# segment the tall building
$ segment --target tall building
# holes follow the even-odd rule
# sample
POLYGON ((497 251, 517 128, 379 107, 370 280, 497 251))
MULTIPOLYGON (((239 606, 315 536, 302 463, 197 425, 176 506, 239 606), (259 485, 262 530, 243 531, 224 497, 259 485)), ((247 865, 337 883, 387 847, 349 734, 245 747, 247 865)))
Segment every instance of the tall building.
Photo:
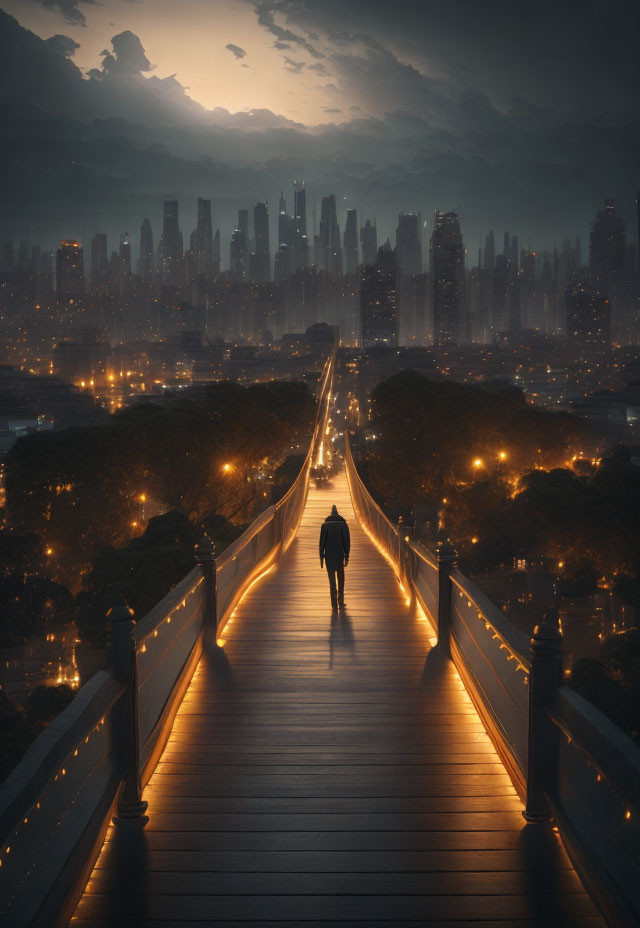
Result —
MULTIPOLYGON (((248 252, 247 237, 244 228, 238 227, 232 233, 230 247, 230 270, 231 276, 234 281, 243 282, 247 280, 248 272, 247 262, 248 256, 248 252)), ((245 212, 241 210, 240 213, 245 212)))
POLYGON ((626 246, 626 231, 624 221, 616 215, 614 199, 606 199, 604 203, 604 209, 598 209, 592 225, 590 235, 589 268, 591 274, 604 281, 613 274, 623 271, 625 266, 626 246))
POLYGON ((371 224, 371 220, 367 219, 365 224, 360 231, 360 238, 362 253, 362 262, 364 265, 371 266, 375 264, 377 257, 378 250, 377 245, 377 231, 375 223, 371 224))
POLYGON ((211 199, 197 198, 197 220, 194 244, 195 258, 197 273, 209 279, 213 276, 213 238, 211 208, 211 199))
POLYGON ((90 275, 91 283, 94 287, 103 285, 106 281, 108 262, 107 239, 106 233, 98 233, 92 238, 91 245, 91 271, 90 275))
POLYGON ((139 274, 146 285, 152 284, 154 273, 154 253, 153 234, 151 224, 149 218, 144 217, 140 231, 140 246, 139 269, 139 274))
POLYGON ((360 299, 361 337, 362 347, 387 346, 392 347, 398 345, 397 269, 395 254, 388 240, 385 245, 379 249, 375 264, 366 266, 362 268, 360 299))
POLYGON ((434 339, 436 345, 453 345, 459 342, 462 332, 461 328, 464 317, 464 296, 465 272, 464 249, 458 214, 454 212, 446 212, 436 211, 434 228, 431 237, 430 250, 433 293, 434 339))
POLYGON ((161 255, 161 271, 163 284, 169 286, 180 286, 183 278, 183 241, 179 226, 178 211, 178 200, 164 201, 163 212, 163 230, 160 247, 161 255))
POLYGON ((495 241, 495 236, 493 230, 491 230, 485 239, 484 262, 484 269, 488 274, 492 275, 495 267, 496 258, 495 241))
POLYGON ((56 270, 56 298, 59 305, 73 304, 82 299, 85 291, 83 256, 83 247, 78 241, 62 240, 57 251, 56 270))
POLYGON ((565 292, 566 318, 566 335, 583 348, 609 348, 611 340, 611 310, 609 301, 604 294, 593 290, 588 279, 578 273, 574 273, 565 292))
POLYGON ((254 208, 254 247, 251 257, 250 279, 257 282, 267 282, 270 278, 271 266, 269 240, 269 223, 268 206, 266 202, 257 204, 254 208))
POLYGON ((296 180, 294 186, 293 236, 289 244, 293 252, 293 269, 308 266, 308 238, 306 204, 306 193, 304 181, 296 180))
POLYGON ((357 219, 357 209, 348 209, 346 219, 344 235, 343 241, 344 245, 344 270, 345 274, 354 274, 358 268, 359 262, 359 249, 357 219))
POLYGON ((331 194, 322 198, 321 207, 321 216, 319 230, 319 242, 322 267, 331 274, 338 276, 342 274, 342 252, 340 242, 340 232, 337 219, 335 195, 331 194))
POLYGON ((122 281, 128 281, 131 277, 131 243, 128 233, 124 232, 120 237, 119 250, 119 255, 122 281))
POLYGON ((407 276, 422 273, 422 263, 419 216, 413 213, 407 214, 400 213, 396 233, 396 258, 399 269, 407 276))
POLYGON ((213 240, 212 274, 214 278, 220 275, 221 263, 221 249, 220 232, 217 228, 213 240))
POLYGON ((283 192, 281 192, 279 202, 278 227, 278 248, 290 245, 290 233, 291 217, 287 214, 286 200, 283 192))

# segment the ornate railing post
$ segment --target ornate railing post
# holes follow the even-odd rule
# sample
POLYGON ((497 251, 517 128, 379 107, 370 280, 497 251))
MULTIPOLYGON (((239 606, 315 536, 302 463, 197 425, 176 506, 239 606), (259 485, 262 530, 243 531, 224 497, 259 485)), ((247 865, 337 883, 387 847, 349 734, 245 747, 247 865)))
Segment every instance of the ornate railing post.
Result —
POLYGON ((557 690, 562 682, 562 636, 559 626, 558 610, 552 609, 546 612, 540 625, 535 627, 530 647, 532 661, 529 679, 529 723, 526 806, 523 815, 527 822, 549 821, 551 814, 546 796, 546 791, 554 788, 557 774, 559 731, 549 718, 548 712, 553 705, 557 690))
POLYGON ((215 630, 217 626, 217 597, 216 564, 214 553, 214 546, 209 537, 205 534, 195 548, 195 557, 197 564, 202 567, 206 587, 205 596, 205 610, 204 627, 212 626, 215 630))
POLYGON ((276 503, 274 510, 273 519, 274 541, 274 545, 281 545, 283 540, 283 507, 276 503))
POLYGON ((457 562, 457 553, 449 541, 444 541, 439 543, 437 550, 438 580, 438 625, 437 632, 438 644, 446 655, 450 655, 451 600, 451 581, 450 577, 451 571, 457 562))
POLYGON ((133 611, 123 599, 107 614, 110 646, 110 662, 115 679, 128 685, 115 729, 116 753, 122 760, 122 768, 124 772, 124 784, 119 798, 116 823, 129 820, 147 820, 145 813, 148 803, 142 800, 140 769, 138 720, 138 697, 136 643, 133 634, 134 625, 133 611))

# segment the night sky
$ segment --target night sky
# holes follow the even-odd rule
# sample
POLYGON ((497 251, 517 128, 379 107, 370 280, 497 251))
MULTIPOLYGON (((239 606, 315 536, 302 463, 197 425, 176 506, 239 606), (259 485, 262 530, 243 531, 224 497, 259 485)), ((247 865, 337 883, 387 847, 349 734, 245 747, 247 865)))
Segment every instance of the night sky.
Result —
POLYGON ((268 199, 273 220, 281 188, 289 194, 294 177, 305 178, 311 201, 331 191, 338 195, 342 210, 355 205, 363 218, 375 215, 383 235, 392 234, 398 211, 420 210, 429 222, 434 209, 458 209, 469 254, 475 256, 480 234, 509 229, 537 248, 586 231, 603 197, 617 197, 619 212, 632 222, 634 193, 640 182, 640 59, 636 46, 640 16, 635 2, 504 2, 377 0, 102 0, 5 0, 0 17, 1 115, 9 136, 2 149, 2 238, 23 237, 28 223, 31 239, 50 247, 63 235, 88 238, 100 228, 115 236, 126 229, 136 240, 141 219, 149 214, 159 236, 162 197, 179 197, 185 238, 193 227, 196 196, 214 198, 214 223, 221 228, 224 249, 238 209, 268 199))

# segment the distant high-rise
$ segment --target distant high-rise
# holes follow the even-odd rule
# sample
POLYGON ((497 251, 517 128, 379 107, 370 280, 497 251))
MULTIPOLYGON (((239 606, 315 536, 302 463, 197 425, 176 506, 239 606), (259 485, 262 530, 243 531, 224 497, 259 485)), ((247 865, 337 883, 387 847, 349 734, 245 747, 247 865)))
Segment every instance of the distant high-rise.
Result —
POLYGON ((74 303, 83 297, 85 290, 84 268, 83 261, 83 247, 78 241, 62 240, 57 251, 56 272, 56 297, 59 305, 74 303))
POLYGON ((565 292, 566 318, 566 335, 583 347, 609 348, 611 339, 611 309, 609 301, 604 294, 592 289, 589 279, 583 279, 580 274, 575 273, 569 283, 565 292))
POLYGON ((178 286, 182 283, 183 273, 183 248, 182 235, 179 228, 178 211, 178 200, 164 201, 163 212, 163 231, 161 241, 161 268, 163 284, 170 286, 178 286))
POLYGON ((322 198, 321 207, 321 216, 319 230, 319 242, 322 265, 325 270, 337 276, 342 273, 342 252, 340 242, 340 232, 337 219, 335 195, 331 194, 322 198))
POLYGON ((464 249, 458 213, 436 211, 434 228, 432 233, 430 247, 433 292, 434 340, 436 345, 445 345, 456 344, 460 341, 464 309, 464 292, 465 276, 464 249))
POLYGON ((308 239, 307 224, 306 201, 306 193, 304 181, 296 180, 294 184, 293 240, 289 243, 293 250, 293 261, 294 269, 301 267, 306 267, 308 260, 308 239))
POLYGON ((140 235, 140 244, 139 273, 144 283, 149 285, 153 282, 154 270, 154 255, 153 234, 151 224, 149 218, 144 218, 141 226, 140 235))
POLYGON ((624 221, 616 215, 614 199, 606 199, 604 209, 598 210, 592 224, 590 236, 589 267, 591 274, 600 279, 604 280, 616 273, 624 270, 626 251, 626 233, 624 221))
POLYGON ((251 257, 251 280, 258 282, 264 282, 270 279, 271 262, 270 261, 268 204, 258 202, 254 208, 254 248, 251 257))
POLYGON ((396 233, 396 258, 398 266, 405 276, 422 273, 422 263, 419 216, 414 213, 406 214, 400 213, 396 233))
POLYGON ((107 237, 106 233, 98 233, 91 239, 91 267, 90 278, 93 286, 99 286, 105 283, 107 274, 108 260, 107 241, 107 237))
POLYGON ((484 269, 488 274, 492 275, 495 267, 496 258, 495 241, 495 236, 493 231, 490 231, 485 239, 484 262, 484 269))
POLYGON ((212 267, 212 274, 215 278, 220 275, 221 263, 221 249, 220 232, 217 228, 213 240, 212 267))
POLYGON ((213 277, 213 237, 211 211, 211 199, 198 198, 197 205, 197 221, 194 245, 197 273, 208 278, 213 277))
POLYGON ((348 209, 346 219, 343 243, 344 241, 344 270, 345 274, 351 274, 355 273, 359 264, 359 245, 358 240, 357 209, 348 209))
POLYGON ((362 270, 360 299, 361 321, 361 343, 364 348, 379 346, 397 346, 398 341, 397 274, 396 257, 389 241, 379 249, 375 265, 364 266, 362 270))
POLYGON ((365 224, 360 231, 360 237, 362 252, 362 264, 369 266, 375 265, 378 251, 377 244, 377 231, 376 226, 368 218, 365 224))
MULTIPOLYGON (((230 271, 232 279, 239 282, 247 281, 248 271, 247 263, 248 253, 247 237, 244 228, 238 227, 232 233, 230 247, 230 271)), ((245 212, 241 210, 240 213, 245 212)))
POLYGON ((120 236, 119 255, 122 280, 127 280, 131 278, 131 243, 128 233, 124 233, 120 236))
POLYGON ((279 202, 278 227, 278 248, 290 245, 290 233, 291 219, 287 213, 286 200, 283 192, 281 192, 279 202))

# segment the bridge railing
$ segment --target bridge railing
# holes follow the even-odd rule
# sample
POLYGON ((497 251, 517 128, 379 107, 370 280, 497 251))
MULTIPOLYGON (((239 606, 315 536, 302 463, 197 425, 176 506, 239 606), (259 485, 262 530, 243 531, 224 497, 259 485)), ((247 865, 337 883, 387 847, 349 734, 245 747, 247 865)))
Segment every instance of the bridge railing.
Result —
POLYGON ((640 925, 640 748, 596 708, 563 683, 561 632, 551 617, 537 626, 531 639, 511 623, 480 589, 457 569, 455 550, 446 542, 439 545, 435 555, 407 534, 401 522, 395 527, 372 498, 358 475, 346 436, 346 469, 354 508, 361 524, 393 567, 406 597, 416 598, 437 634, 438 646, 451 658, 525 806, 524 817, 530 823, 554 819, 576 866, 612 925, 628 927, 640 925))
POLYGON ((88 680, 69 705, 33 743, 20 763, 0 787, 0 922, 4 928, 65 926, 90 873, 112 817, 140 827, 146 819, 142 792, 166 744, 175 715, 201 655, 205 632, 218 639, 247 588, 269 569, 294 538, 305 506, 311 468, 325 435, 335 359, 333 354, 325 365, 317 391, 317 412, 312 438, 302 470, 285 497, 262 513, 217 560, 210 542, 204 540, 196 549, 197 566, 137 624, 125 603, 109 613, 110 667, 88 680))

